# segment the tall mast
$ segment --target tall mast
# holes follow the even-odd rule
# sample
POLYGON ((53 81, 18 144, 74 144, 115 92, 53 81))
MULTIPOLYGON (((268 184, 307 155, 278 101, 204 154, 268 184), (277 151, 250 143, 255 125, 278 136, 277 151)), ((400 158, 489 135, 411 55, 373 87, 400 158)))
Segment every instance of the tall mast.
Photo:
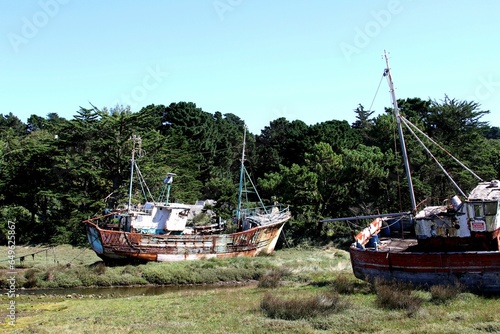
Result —
POLYGON ((240 178, 239 185, 238 200, 237 213, 236 211, 237 216, 236 217, 238 222, 239 222, 241 214, 241 208, 243 185, 243 181, 244 167, 245 153, 246 133, 246 125, 244 125, 244 135, 243 140, 242 155, 241 159, 240 178))
POLYGON ((388 59, 388 54, 384 49, 384 56, 387 66, 384 72, 384 76, 387 76, 387 78, 390 89, 391 96, 393 104, 394 114, 396 119, 399 136, 401 145, 401 149, 409 188, 411 202, 413 211, 416 212, 416 203, 413 186, 411 174, 406 148, 401 122, 399 110, 396 98, 388 59))
POLYGON ((128 210, 131 210, 132 188, 133 178, 135 162, 135 151, 136 143, 139 143, 139 147, 141 143, 141 139, 140 136, 132 135, 132 141, 133 141, 132 145, 133 145, 132 149, 130 175, 129 195, 128 204, 128 210))

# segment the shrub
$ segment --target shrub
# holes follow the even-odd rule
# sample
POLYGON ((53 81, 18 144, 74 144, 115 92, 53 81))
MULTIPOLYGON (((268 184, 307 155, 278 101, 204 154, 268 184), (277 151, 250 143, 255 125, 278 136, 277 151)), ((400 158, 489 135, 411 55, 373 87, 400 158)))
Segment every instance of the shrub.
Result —
POLYGON ((30 269, 29 269, 25 272, 24 276, 26 279, 26 280, 23 285, 23 287, 28 288, 33 288, 38 286, 38 283, 37 274, 39 271, 39 270, 32 268, 30 269))
POLYGON ((259 281, 258 286, 260 288, 276 288, 280 286, 281 286, 281 282, 282 278, 290 275, 291 273, 289 269, 285 268, 271 268, 259 277, 259 281))
POLYGON ((430 292, 432 297, 431 301, 436 304, 444 304, 452 300, 457 297, 461 290, 460 286, 458 285, 435 285, 430 288, 430 292))
POLYGON ((76 270, 76 274, 79 279, 82 283, 83 286, 92 286, 97 285, 98 280, 98 276, 94 271, 87 267, 81 267, 76 270))
POLYGON ((408 315, 412 315, 419 310, 424 300, 420 297, 416 296, 412 294, 412 287, 411 285, 395 282, 390 283, 381 281, 375 282, 376 302, 377 306, 382 308, 394 310, 400 309, 407 311, 408 315))
POLYGON ((94 265, 93 266, 93 270, 97 275, 101 275, 105 273, 107 268, 104 262, 98 262, 94 265))
POLYGON ((74 273, 62 271, 55 273, 54 284, 54 286, 50 286, 50 287, 63 288, 71 288, 75 287, 82 286, 82 283, 74 273))
POLYGON ((139 275, 140 275, 140 271, 139 267, 134 266, 129 264, 129 265, 124 266, 121 271, 122 274, 139 275))
POLYGON ((55 278, 55 274, 56 272, 64 270, 65 268, 64 266, 57 264, 58 265, 54 265, 47 267, 45 272, 43 275, 42 280, 45 281, 50 282, 54 280, 55 278))
POLYGON ((300 298, 297 297, 284 299, 267 292, 260 304, 261 309, 268 317, 278 319, 289 320, 308 319, 337 312, 347 307, 348 304, 336 293, 318 294, 317 296, 300 298))
POLYGON ((332 282, 331 287, 337 292, 343 294, 351 294, 355 292, 356 288, 356 282, 345 274, 340 274, 342 275, 338 275, 336 279, 332 282))

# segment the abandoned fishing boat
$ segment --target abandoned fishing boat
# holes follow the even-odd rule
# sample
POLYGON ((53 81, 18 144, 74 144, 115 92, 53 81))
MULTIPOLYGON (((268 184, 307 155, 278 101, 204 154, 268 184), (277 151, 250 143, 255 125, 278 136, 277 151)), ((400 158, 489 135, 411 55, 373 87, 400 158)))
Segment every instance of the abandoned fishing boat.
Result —
MULTIPOLYGON (((395 96, 387 54, 384 54, 387 66, 384 72, 389 84, 400 140, 412 206, 412 211, 390 214, 350 217, 324 220, 324 222, 366 219, 374 219, 369 225, 356 235, 349 249, 352 268, 355 276, 360 279, 370 281, 375 279, 394 280, 422 286, 445 285, 457 285, 471 291, 486 293, 500 293, 500 181, 496 180, 484 182, 465 166, 460 164, 479 179, 478 185, 467 195, 459 188, 450 176, 438 162, 439 166, 458 190, 460 196, 456 195, 447 200, 442 206, 428 206, 421 209, 417 208, 401 123, 404 124, 410 133, 414 134, 413 130, 417 128, 400 114, 395 96), (402 228, 405 224, 411 226, 409 232, 402 228)), ((420 142, 428 152, 427 148, 420 142)))
MULTIPOLYGON (((208 225, 200 226, 190 226, 194 215, 203 211, 204 204, 190 205, 169 202, 170 189, 174 174, 170 174, 165 178, 163 194, 167 195, 164 201, 149 201, 142 205, 131 205, 133 174, 136 169, 139 177, 143 178, 135 160, 135 153, 140 150, 141 138, 133 136, 134 144, 132 151, 129 202, 125 209, 104 214, 84 221, 90 246, 106 263, 117 263, 159 261, 177 261, 246 256, 256 256, 262 253, 272 253, 285 223, 292 217, 288 208, 277 204, 269 206, 262 205, 251 209, 242 207, 242 194, 248 175, 244 163, 245 145, 243 144, 238 205, 234 218, 239 227, 237 232, 224 234, 226 223, 220 220, 208 225)), ((141 184, 145 184, 143 179, 141 184)))

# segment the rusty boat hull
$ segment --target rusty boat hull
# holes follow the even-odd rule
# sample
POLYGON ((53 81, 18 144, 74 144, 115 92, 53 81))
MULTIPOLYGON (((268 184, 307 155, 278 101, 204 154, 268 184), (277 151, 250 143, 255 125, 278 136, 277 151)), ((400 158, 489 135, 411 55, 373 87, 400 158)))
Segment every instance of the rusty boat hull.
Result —
POLYGON ((414 239, 403 240, 399 239, 393 244, 388 240, 386 244, 378 249, 360 248, 353 244, 349 249, 352 268, 355 276, 360 279, 370 281, 377 279, 410 283, 418 286, 449 285, 457 284, 469 291, 475 291, 489 293, 500 293, 500 251, 476 251, 454 252, 434 252, 412 251, 411 247, 418 241, 414 239))
POLYGON ((288 219, 284 219, 271 224, 255 227, 242 232, 227 234, 211 234, 205 235, 201 234, 185 235, 155 234, 147 234, 110 230, 101 228, 90 220, 85 221, 89 244, 98 256, 108 263, 119 262, 146 262, 150 261, 167 262, 247 256, 252 257, 261 254, 269 254, 273 252, 284 225, 288 219))
POLYGON ((357 278, 368 281, 381 280, 404 282, 422 286, 451 285, 457 284, 467 290, 488 293, 500 293, 500 180, 485 181, 481 178, 399 113, 399 110, 388 59, 388 54, 384 52, 386 67, 383 75, 387 77, 393 104, 393 112, 396 122, 409 191, 411 206, 410 211, 391 214, 379 214, 328 220, 326 221, 345 220, 376 219, 354 236, 354 242, 349 249, 353 273, 357 278), (417 204, 412 182, 410 163, 408 158, 402 124, 406 127, 428 154, 434 159, 453 185, 458 194, 448 198, 449 194, 445 193, 446 200, 439 199, 438 205, 432 205, 427 199, 417 204), (425 144, 426 140, 436 145, 480 181, 468 195, 463 191, 439 162, 425 144))

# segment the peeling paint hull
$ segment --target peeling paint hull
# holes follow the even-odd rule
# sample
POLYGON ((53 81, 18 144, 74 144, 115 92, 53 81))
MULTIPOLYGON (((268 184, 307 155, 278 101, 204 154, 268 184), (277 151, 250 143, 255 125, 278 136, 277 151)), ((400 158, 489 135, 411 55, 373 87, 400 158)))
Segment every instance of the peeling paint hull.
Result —
POLYGON ((269 254, 273 252, 280 234, 289 216, 272 224, 255 227, 245 231, 230 234, 192 235, 184 235, 146 234, 109 230, 101 228, 89 220, 85 221, 89 243, 98 256, 107 262, 144 262, 151 261, 168 262, 245 256, 252 257, 264 253, 269 254))
MULTIPOLYGON (((410 283, 417 285, 427 286, 458 283, 469 291, 477 291, 489 293, 500 293, 500 251, 441 252, 388 251, 368 249, 361 249, 352 244, 349 250, 353 272, 356 277, 363 280, 372 281, 376 278, 386 280, 395 280, 410 283)), ((406 240, 410 243, 417 240, 406 240)))

